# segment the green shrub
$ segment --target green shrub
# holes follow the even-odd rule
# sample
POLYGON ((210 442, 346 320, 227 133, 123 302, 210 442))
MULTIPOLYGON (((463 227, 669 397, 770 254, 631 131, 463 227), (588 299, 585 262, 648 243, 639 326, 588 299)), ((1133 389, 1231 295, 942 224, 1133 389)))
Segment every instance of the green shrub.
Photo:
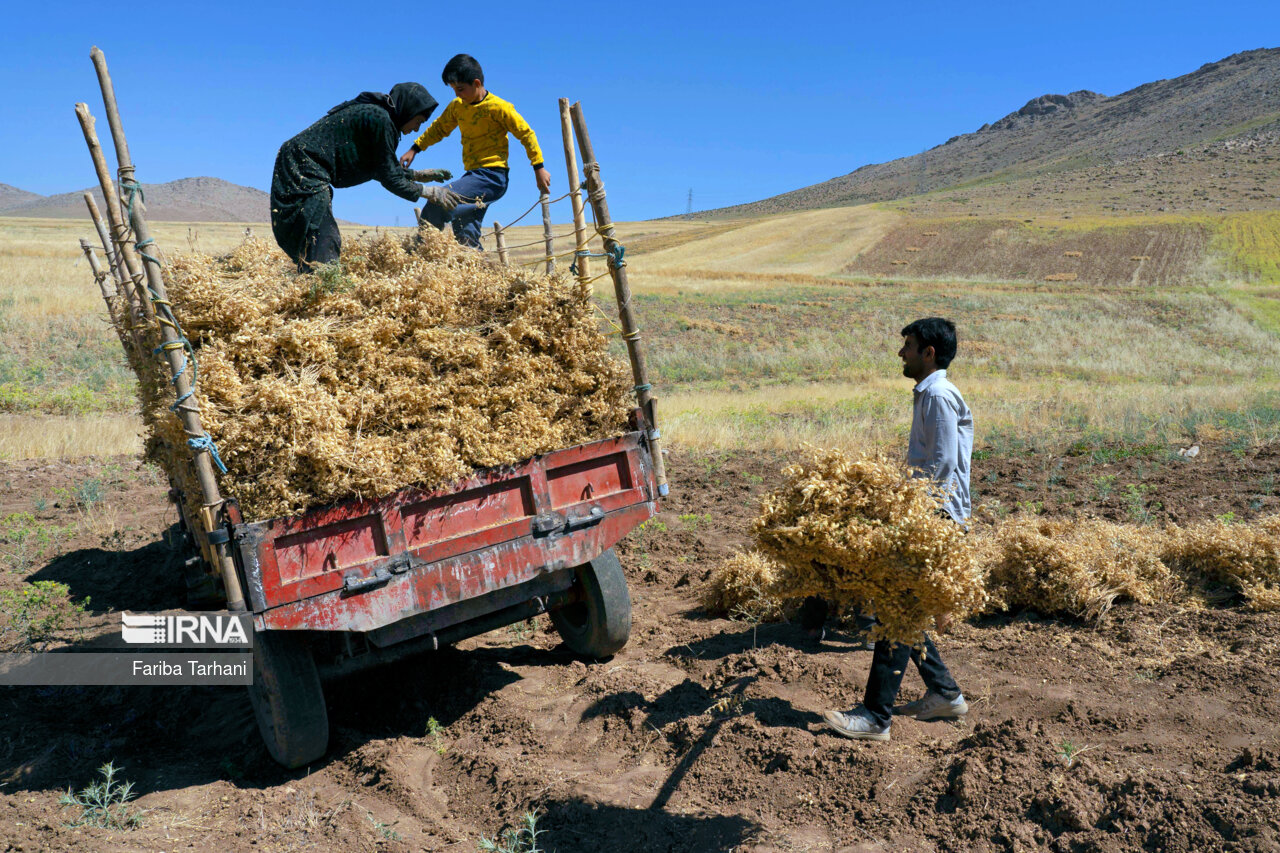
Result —
POLYGON ((53 581, 35 581, 20 589, 0 591, 0 635, 15 635, 21 645, 28 646, 49 639, 57 632, 67 626, 72 619, 84 613, 89 597, 77 603, 71 599, 67 585, 53 581))

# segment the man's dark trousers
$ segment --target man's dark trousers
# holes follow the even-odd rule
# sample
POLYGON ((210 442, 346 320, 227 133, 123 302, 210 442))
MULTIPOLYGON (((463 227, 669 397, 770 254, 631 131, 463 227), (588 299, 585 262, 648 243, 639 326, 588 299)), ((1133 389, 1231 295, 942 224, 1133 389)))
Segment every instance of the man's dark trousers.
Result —
POLYGON ((908 645, 881 640, 876 642, 863 704, 878 726, 890 725, 892 712, 909 660, 914 662, 927 688, 950 701, 962 694, 948 669, 942 661, 932 640, 925 634, 923 640, 923 651, 908 645))
MULTIPOLYGON (((948 669, 942 661, 934 644, 926 632, 923 636, 922 649, 882 640, 876 642, 863 704, 879 726, 890 725, 893 709, 909 660, 914 662, 927 688, 948 700, 955 699, 962 694, 948 669)), ((940 511, 944 518, 954 520, 944 511, 940 511)))
POLYGON ((452 222, 455 237, 460 244, 479 249, 481 245, 481 225, 487 206, 503 197, 508 187, 509 170, 505 168, 484 168, 469 171, 446 186, 469 202, 459 205, 452 211, 447 211, 429 202, 423 208, 422 219, 436 227, 442 229, 446 223, 452 222), (482 201, 483 205, 474 204, 475 199, 482 201))

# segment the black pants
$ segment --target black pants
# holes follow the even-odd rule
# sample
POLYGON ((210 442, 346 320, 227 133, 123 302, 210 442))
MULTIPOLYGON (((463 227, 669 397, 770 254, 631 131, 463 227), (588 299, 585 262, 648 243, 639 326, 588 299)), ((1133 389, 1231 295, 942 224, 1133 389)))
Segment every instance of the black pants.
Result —
POLYGON ((287 196, 272 189, 272 227, 277 243, 297 265, 299 272, 308 272, 313 264, 331 263, 338 260, 341 248, 341 235, 332 211, 332 189, 326 186, 322 191, 303 196, 287 196))
POLYGON ((896 700, 909 660, 914 662, 927 688, 950 700, 959 696, 961 692, 930 638, 924 634, 923 651, 908 645, 881 640, 876 642, 863 705, 878 725, 888 725, 892 718, 892 708, 896 700))
MULTIPOLYGON (((823 629, 830 614, 830 604, 820 596, 809 596, 802 603, 797 615, 802 629, 815 633, 823 629)), ((854 630, 864 636, 875 623, 875 619, 859 611, 852 615, 854 630)))

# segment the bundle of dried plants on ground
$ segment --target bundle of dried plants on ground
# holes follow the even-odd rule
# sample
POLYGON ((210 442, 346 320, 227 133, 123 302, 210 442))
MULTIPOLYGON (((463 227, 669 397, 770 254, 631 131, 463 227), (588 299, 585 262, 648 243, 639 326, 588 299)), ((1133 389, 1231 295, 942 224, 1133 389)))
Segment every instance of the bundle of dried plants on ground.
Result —
POLYGON ((756 551, 735 553, 713 569, 709 578, 700 593, 700 603, 707 612, 734 617, 748 617, 764 621, 781 618, 781 600, 777 592, 778 566, 769 559, 756 551))
MULTIPOLYGON (((478 468, 513 463, 543 452, 623 432, 629 408, 625 368, 609 354, 593 313, 590 288, 568 279, 494 264, 433 229, 423 229, 419 239, 380 235, 345 241, 341 262, 313 274, 296 275, 284 255, 262 240, 250 240, 225 259, 193 254, 173 259, 167 269, 170 299, 200 362, 196 396, 204 423, 229 471, 222 477, 223 493, 236 497, 248 519, 280 516, 351 497, 377 497, 409 485, 431 487, 461 478, 478 468)), ((148 452, 194 497, 198 495, 187 459, 186 435, 169 409, 174 393, 158 358, 138 367, 149 437, 148 452)))
POLYGON ((1234 593, 1243 594, 1248 607, 1257 610, 1280 610, 1280 515, 1272 515, 1250 524, 1232 523, 1222 520, 1207 521, 1182 528, 1171 527, 1165 534, 1161 555, 1165 562, 1211 594, 1224 587, 1234 593))
POLYGON ((986 599, 983 573, 963 529, 942 514, 938 493, 929 480, 912 477, 909 471, 881 456, 850 455, 838 450, 820 450, 807 461, 784 469, 785 483, 764 499, 761 514, 753 525, 759 551, 778 564, 774 595, 781 599, 820 595, 840 608, 851 603, 877 614, 873 637, 917 644, 938 613, 962 618, 982 608, 986 599))
POLYGON ((713 570, 700 595, 706 611, 735 618, 745 613, 756 619, 779 618, 788 600, 818 594, 842 608, 852 605, 877 613, 875 636, 914 643, 937 613, 1014 612, 1024 610, 1097 622, 1119 601, 1146 604, 1185 602, 1194 589, 1217 601, 1239 597, 1253 610, 1280 610, 1280 514, 1249 523, 1215 520, 1180 528, 1111 523, 1100 519, 1051 519, 1019 515, 967 537, 938 511, 938 498, 930 484, 882 458, 819 450, 809 462, 785 468, 786 484, 766 497, 754 528, 758 550, 734 555, 713 570))
POLYGON ((1100 620, 1116 601, 1132 601, 1146 604, 1169 601, 1182 597, 1183 585, 1160 558, 1164 534, 1153 528, 1115 524, 1096 519, 1070 520, 1048 520, 1031 516, 1008 519, 980 547, 989 572, 990 609, 997 611, 1030 609, 1046 615, 1064 615, 1092 621, 1100 620))

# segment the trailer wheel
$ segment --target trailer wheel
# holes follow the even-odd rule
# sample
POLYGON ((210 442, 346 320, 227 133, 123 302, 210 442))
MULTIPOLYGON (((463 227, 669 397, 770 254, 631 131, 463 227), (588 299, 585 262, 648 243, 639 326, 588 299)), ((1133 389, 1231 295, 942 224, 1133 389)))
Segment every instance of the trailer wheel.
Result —
POLYGON ((572 603, 551 612, 552 622, 568 647, 577 654, 597 658, 609 657, 621 649, 628 641, 631 624, 631 603, 625 576, 614 551, 610 549, 588 563, 576 569, 577 581, 582 587, 583 600, 572 603))
POLYGON ((293 769, 319 758, 327 749, 329 727, 323 689, 312 653, 304 638, 277 631, 265 631, 255 635, 253 650, 253 683, 248 689, 261 735, 272 758, 286 768, 293 769))

